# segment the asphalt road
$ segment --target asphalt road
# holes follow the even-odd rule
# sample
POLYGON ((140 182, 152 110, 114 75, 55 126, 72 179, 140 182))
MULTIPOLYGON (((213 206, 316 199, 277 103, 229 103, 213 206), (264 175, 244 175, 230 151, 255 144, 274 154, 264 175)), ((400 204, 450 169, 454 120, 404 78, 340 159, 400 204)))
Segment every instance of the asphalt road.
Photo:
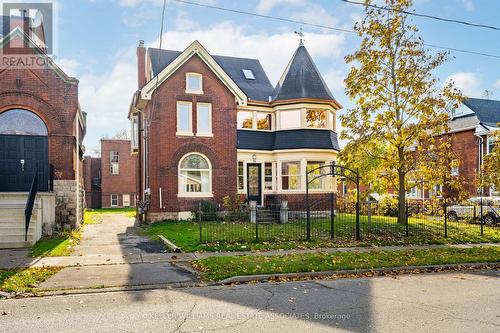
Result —
POLYGON ((329 332, 333 331, 374 332, 500 332, 500 271, 483 271, 479 272, 447 273, 358 279, 328 280, 235 286, 107 293, 8 300, 0 301, 0 332, 225 332, 329 332))

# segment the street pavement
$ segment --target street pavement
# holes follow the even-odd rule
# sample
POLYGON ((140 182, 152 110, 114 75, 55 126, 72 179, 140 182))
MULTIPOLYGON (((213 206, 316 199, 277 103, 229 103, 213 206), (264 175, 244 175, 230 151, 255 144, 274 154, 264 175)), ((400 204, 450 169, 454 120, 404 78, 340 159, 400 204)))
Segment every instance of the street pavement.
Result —
POLYGON ((257 284, 195 288, 187 288, 58 296, 0 301, 0 332, 225 332, 442 332, 500 332, 500 271, 480 271, 408 275, 393 277, 388 277, 257 284))

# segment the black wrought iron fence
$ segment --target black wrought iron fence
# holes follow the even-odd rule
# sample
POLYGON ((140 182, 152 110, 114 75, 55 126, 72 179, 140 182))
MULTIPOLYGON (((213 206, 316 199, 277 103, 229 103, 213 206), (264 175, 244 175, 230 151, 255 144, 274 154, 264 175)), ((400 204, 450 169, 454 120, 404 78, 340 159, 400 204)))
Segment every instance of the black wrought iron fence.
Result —
POLYGON ((360 202, 359 213, 359 225, 356 224, 356 204, 347 198, 336 197, 333 201, 326 195, 325 198, 314 201, 310 206, 309 220, 305 209, 292 210, 285 206, 269 207, 268 209, 247 207, 236 212, 220 211, 198 211, 196 215, 199 223, 199 238, 201 243, 226 242, 269 242, 315 240, 335 240, 344 241, 355 240, 358 231, 362 241, 380 240, 381 238, 402 239, 412 237, 422 241, 430 241, 445 237, 466 241, 481 241, 480 237, 486 235, 500 242, 500 206, 456 205, 440 201, 425 200, 425 201, 410 200, 406 203, 404 220, 398 220, 398 208, 374 201, 360 202))

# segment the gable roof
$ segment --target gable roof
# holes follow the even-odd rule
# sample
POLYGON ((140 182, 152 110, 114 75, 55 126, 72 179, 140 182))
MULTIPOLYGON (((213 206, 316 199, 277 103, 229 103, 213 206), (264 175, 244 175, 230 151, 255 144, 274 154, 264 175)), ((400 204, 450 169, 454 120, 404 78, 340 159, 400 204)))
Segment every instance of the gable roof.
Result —
POLYGON ((498 123, 500 123, 500 101, 496 100, 492 100, 475 98, 467 98, 463 102, 468 108, 472 110, 479 121, 484 124, 490 126, 498 126, 498 123))
MULTIPOLYGON (((223 69, 200 43, 197 40, 192 43, 182 52, 175 57, 172 54, 170 57, 171 61, 153 77, 156 78, 151 80, 141 89, 141 98, 144 100, 150 100, 155 90, 181 66, 191 58, 192 56, 197 55, 234 95, 239 105, 246 105, 247 103, 248 97, 241 89, 223 69)), ((155 62, 156 70, 160 70, 162 62, 160 56, 155 62)))
POLYGON ((331 100, 335 100, 332 94, 327 86, 308 52, 302 42, 297 49, 290 62, 284 72, 275 89, 273 96, 273 100, 282 100, 303 98, 307 98, 331 100))
MULTIPOLYGON (((213 55, 212 57, 237 86, 252 100, 267 101, 272 94, 274 89, 258 60, 253 59, 223 56, 213 55), (251 70, 253 72, 255 79, 246 79, 243 73, 243 69, 251 70)), ((160 72, 182 54, 178 51, 153 48, 149 48, 148 53, 151 63, 152 76, 156 77, 160 72)))

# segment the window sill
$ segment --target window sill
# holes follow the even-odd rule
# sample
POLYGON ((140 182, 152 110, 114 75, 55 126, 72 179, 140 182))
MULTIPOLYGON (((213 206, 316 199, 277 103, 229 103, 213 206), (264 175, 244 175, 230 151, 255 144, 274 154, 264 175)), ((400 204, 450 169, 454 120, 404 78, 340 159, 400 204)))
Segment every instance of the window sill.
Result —
POLYGON ((196 133, 196 136, 199 137, 212 137, 214 136, 213 133, 196 133))
POLYGON ((201 90, 185 90, 186 95, 187 94, 202 95, 205 93, 201 90))
POLYGON ((176 136, 194 136, 194 133, 190 132, 176 132, 176 136))
POLYGON ((213 193, 178 193, 177 197, 180 198, 213 198, 213 193))

